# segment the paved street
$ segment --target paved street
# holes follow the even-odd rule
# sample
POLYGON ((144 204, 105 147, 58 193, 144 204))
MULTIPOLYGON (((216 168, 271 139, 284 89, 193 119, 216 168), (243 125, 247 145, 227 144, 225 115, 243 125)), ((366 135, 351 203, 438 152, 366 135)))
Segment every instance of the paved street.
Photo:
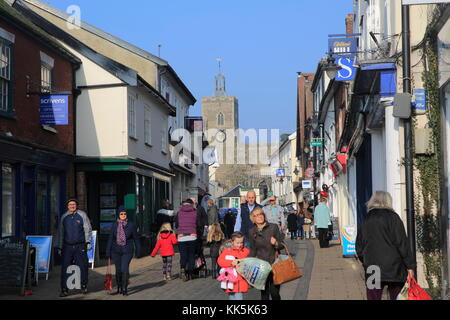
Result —
MULTIPOLYGON (((293 241, 287 240, 290 252, 294 255, 297 264, 302 270, 304 277, 281 286, 281 295, 283 300, 364 300, 364 290, 360 265, 353 259, 346 259, 342 258, 340 245, 335 245, 326 249, 319 249, 317 240, 293 241)), ((219 282, 210 277, 195 279, 185 283, 179 278, 178 253, 174 260, 173 274, 175 279, 167 283, 162 280, 162 263, 159 257, 155 258, 147 257, 139 259, 134 259, 131 265, 131 276, 128 297, 110 295, 103 291, 103 282, 107 267, 103 266, 90 270, 89 295, 74 294, 65 299, 90 300, 227 300, 227 295, 219 288, 219 282)), ((59 300, 59 267, 52 274, 48 281, 41 279, 38 287, 33 287, 33 296, 23 297, 12 294, 0 295, 0 300, 11 299, 34 300, 59 300)), ((260 300, 260 294, 259 290, 251 289, 245 296, 245 300, 260 300)), ((209 249, 205 249, 208 265, 210 262, 208 254, 209 249)))

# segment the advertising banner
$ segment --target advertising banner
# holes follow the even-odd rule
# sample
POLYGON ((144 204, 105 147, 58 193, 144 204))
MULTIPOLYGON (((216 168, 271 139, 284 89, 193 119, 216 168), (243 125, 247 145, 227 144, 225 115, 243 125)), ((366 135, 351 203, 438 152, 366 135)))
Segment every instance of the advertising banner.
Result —
POLYGON ((69 99, 67 95, 42 95, 40 98, 40 121, 41 125, 68 125, 68 103, 69 99))
POLYGON ((92 264, 92 269, 94 269, 95 254, 97 237, 97 231, 92 231, 91 240, 91 250, 90 250, 87 252, 88 256, 88 262, 92 264))
POLYGON ((30 242, 30 246, 36 248, 36 269, 37 273, 42 273, 46 274, 46 278, 48 281, 48 277, 50 266, 51 253, 52 245, 52 236, 27 236, 26 239, 30 242))
POLYGON ((351 225, 344 228, 344 231, 342 236, 343 256, 348 257, 355 256, 356 254, 356 241, 357 229, 355 226, 351 225))

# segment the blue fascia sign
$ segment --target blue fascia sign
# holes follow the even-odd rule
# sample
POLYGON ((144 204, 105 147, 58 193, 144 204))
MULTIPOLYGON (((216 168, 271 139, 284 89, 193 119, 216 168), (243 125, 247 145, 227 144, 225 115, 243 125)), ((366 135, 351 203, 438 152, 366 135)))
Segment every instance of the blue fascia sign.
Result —
POLYGON ((40 121, 41 125, 68 125, 68 95, 40 95, 40 121))
POLYGON ((276 172, 276 177, 281 178, 285 177, 285 169, 278 169, 276 172))

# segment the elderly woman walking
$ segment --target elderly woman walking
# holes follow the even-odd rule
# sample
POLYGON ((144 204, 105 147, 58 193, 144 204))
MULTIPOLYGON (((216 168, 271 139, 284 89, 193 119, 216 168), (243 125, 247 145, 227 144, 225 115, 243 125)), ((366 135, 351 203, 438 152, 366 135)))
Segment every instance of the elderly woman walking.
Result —
POLYGON ((319 240, 320 248, 325 248, 329 247, 329 241, 328 236, 329 226, 331 223, 330 211, 327 205, 328 198, 322 197, 319 204, 315 209, 314 215, 315 219, 315 225, 317 226, 319 233, 319 240))
MULTIPOLYGON (((275 260, 277 251, 278 251, 284 248, 281 239, 281 233, 278 225, 267 222, 263 208, 255 208, 251 213, 250 218, 254 225, 254 227, 249 230, 250 251, 249 257, 255 257, 265 261, 272 265, 275 260)), ((274 300, 281 300, 280 292, 280 286, 273 283, 273 273, 271 272, 267 279, 265 289, 261 291, 261 300, 270 300, 270 296, 274 300)))
POLYGON ((366 271, 366 286, 368 278, 373 272, 367 273, 367 269, 373 265, 379 268, 381 284, 372 288, 367 287, 367 296, 368 300, 381 300, 383 289, 387 285, 391 300, 395 300, 401 291, 408 277, 414 277, 414 271, 416 264, 412 256, 404 226, 402 221, 396 212, 392 208, 392 198, 389 193, 382 191, 376 191, 367 204, 368 214, 358 232, 356 243, 356 252, 366 271))

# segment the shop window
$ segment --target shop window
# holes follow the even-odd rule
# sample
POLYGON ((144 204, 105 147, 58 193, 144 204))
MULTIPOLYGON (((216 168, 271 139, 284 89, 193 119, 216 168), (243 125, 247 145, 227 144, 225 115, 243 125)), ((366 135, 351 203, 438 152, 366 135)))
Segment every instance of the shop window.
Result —
POLYGON ((48 201, 48 189, 47 172, 38 172, 37 183, 37 229, 36 231, 38 235, 47 235, 48 231, 49 218, 48 201))
POLYGON ((51 227, 51 235, 56 236, 57 232, 58 225, 60 213, 60 178, 58 175, 52 174, 50 177, 50 209, 51 219, 50 223, 51 227))
POLYGON ((1 218, 2 224, 2 237, 14 236, 15 222, 15 217, 14 212, 15 202, 14 191, 15 185, 14 183, 15 179, 15 175, 14 170, 12 166, 8 164, 2 164, 1 182, 2 198, 2 214, 1 218))

